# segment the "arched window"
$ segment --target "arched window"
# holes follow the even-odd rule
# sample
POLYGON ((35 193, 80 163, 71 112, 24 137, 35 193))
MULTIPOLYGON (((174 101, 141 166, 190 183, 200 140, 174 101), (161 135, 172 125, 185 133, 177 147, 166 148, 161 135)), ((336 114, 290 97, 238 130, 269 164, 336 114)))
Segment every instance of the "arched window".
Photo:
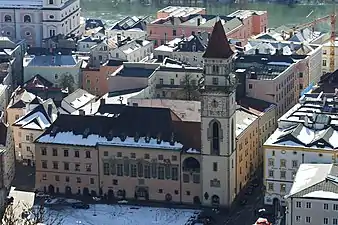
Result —
POLYGON ((231 145, 231 151, 233 152, 235 149, 234 150, 235 146, 235 141, 234 132, 235 134, 234 127, 234 120, 232 117, 231 126, 231 131, 230 129, 231 135, 231 141, 230 139, 231 143, 230 141, 231 145))
POLYGON ((212 146, 211 153, 214 155, 219 155, 220 153, 220 135, 219 128, 220 130, 219 124, 215 121, 214 123, 213 121, 212 128, 212 143, 211 148, 212 146))
POLYGON ((31 16, 27 15, 25 15, 24 18, 24 22, 27 23, 31 23, 31 16))
POLYGON ((7 22, 12 22, 12 19, 10 15, 5 15, 4 19, 6 23, 7 22))

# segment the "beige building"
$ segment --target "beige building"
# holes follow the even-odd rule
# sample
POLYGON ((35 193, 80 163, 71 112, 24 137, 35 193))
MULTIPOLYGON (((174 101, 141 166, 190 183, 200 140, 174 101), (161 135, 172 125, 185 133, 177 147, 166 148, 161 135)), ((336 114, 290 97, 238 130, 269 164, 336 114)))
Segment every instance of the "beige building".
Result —
POLYGON ((21 161, 27 165, 35 165, 35 147, 33 141, 38 137, 56 120, 57 116, 57 109, 52 99, 48 99, 40 103, 36 104, 31 102, 29 106, 30 110, 26 114, 22 116, 13 123, 12 126, 14 137, 15 142, 15 146, 16 160, 21 161))

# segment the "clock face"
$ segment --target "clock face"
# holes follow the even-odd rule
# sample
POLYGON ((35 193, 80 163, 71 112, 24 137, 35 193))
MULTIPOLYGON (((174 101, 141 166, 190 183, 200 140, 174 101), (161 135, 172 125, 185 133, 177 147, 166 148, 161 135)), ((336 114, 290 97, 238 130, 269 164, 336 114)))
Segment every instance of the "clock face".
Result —
POLYGON ((212 100, 211 105, 213 108, 217 108, 219 104, 218 104, 217 100, 213 99, 215 100, 212 100))

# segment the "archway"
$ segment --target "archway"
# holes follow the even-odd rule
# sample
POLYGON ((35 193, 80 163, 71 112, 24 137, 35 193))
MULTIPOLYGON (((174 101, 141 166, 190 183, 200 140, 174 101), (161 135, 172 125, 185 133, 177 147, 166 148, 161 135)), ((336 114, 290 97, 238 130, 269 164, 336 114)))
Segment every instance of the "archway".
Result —
POLYGON ((71 195, 72 194, 71 187, 70 186, 66 186, 65 189, 65 194, 67 195, 71 195))
POLYGON ((200 172, 200 164, 198 160, 192 157, 187 157, 189 158, 184 159, 183 164, 183 171, 194 172, 200 172))
POLYGON ((83 194, 82 192, 83 196, 89 196, 89 189, 85 187, 84 189, 83 187, 83 194))
POLYGON ((194 204, 199 205, 201 204, 200 198, 198 196, 194 196, 193 201, 194 204))
POLYGON ((114 198, 114 191, 111 189, 109 189, 108 192, 108 200, 113 200, 114 198))
POLYGON ((50 194, 54 194, 55 192, 54 186, 53 185, 49 185, 48 187, 48 191, 50 194))
POLYGON ((220 200, 219 196, 215 195, 213 195, 211 199, 212 203, 212 205, 217 206, 219 206, 220 202, 220 200))

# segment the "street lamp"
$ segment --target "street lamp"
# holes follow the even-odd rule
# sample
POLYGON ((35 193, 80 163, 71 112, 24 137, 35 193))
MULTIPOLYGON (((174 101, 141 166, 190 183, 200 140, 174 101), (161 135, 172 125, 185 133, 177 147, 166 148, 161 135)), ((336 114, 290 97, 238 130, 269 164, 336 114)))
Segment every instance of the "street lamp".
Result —
POLYGON ((93 216, 97 216, 96 211, 96 204, 100 199, 101 198, 96 197, 92 197, 92 199, 96 202, 94 205, 94 212, 93 216))

